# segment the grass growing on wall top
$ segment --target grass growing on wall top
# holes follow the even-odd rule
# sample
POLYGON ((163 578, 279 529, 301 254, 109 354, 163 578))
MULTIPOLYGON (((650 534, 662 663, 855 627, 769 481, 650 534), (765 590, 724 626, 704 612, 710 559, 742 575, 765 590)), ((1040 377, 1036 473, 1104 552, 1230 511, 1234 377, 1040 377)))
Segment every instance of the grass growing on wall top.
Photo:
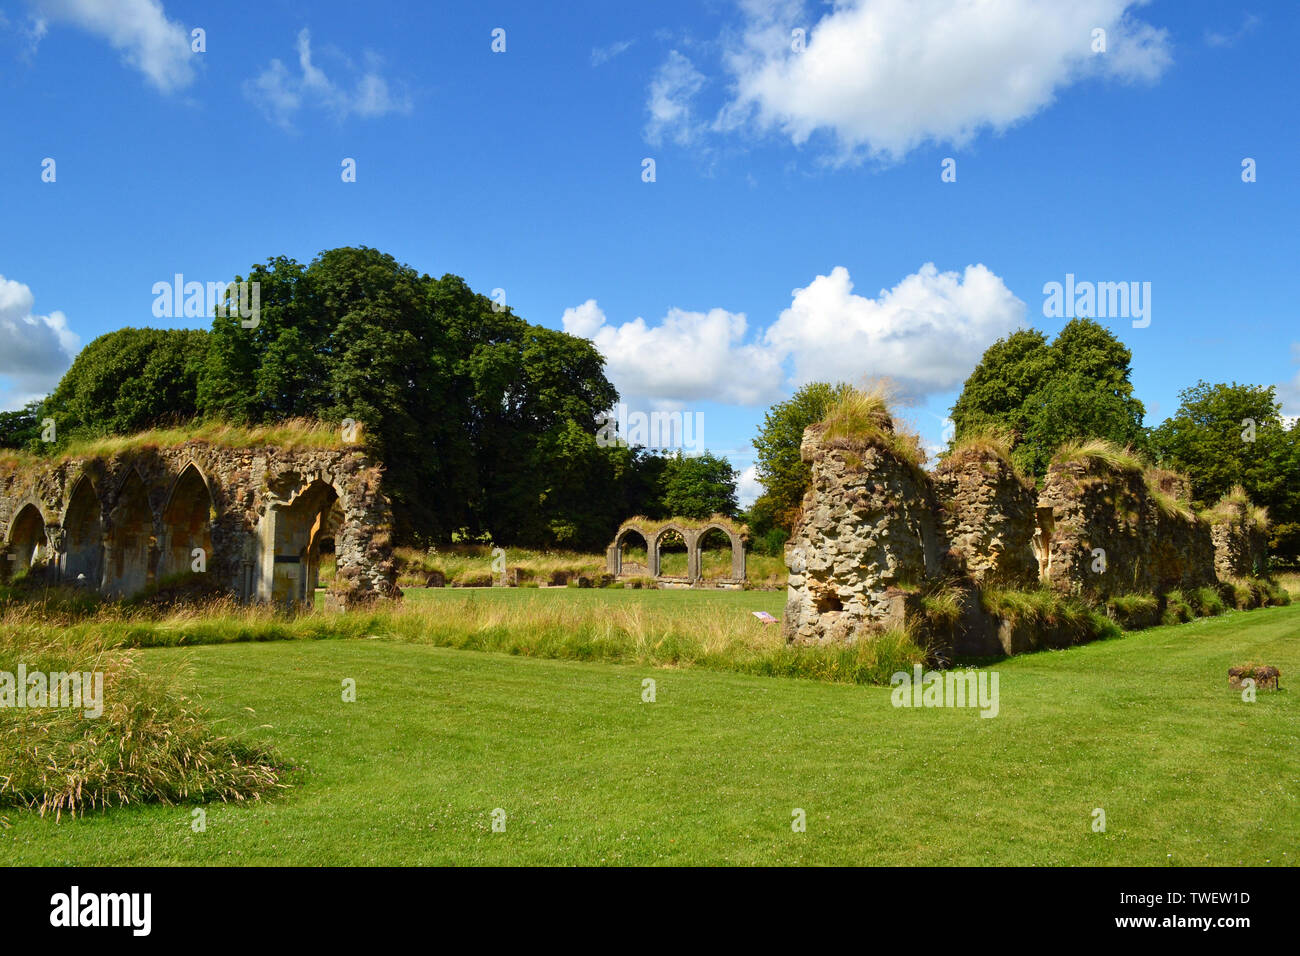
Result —
POLYGON ((1122 448, 1110 441, 1102 439, 1087 439, 1089 440, 1068 442, 1060 447, 1053 459, 1053 464, 1078 463, 1090 468, 1104 468, 1112 471, 1132 473, 1144 472, 1147 465, 1138 452, 1128 446, 1122 448))
POLYGON ((884 449, 903 462, 916 469, 923 467, 927 457, 918 435, 897 427, 890 412, 889 401, 891 388, 887 382, 880 380, 864 388, 847 388, 829 408, 826 415, 820 424, 822 441, 833 447, 859 449, 872 447, 884 449))
POLYGON ((214 421, 193 423, 177 427, 154 429, 127 436, 73 437, 65 444, 52 446, 48 456, 7 449, 0 457, 0 466, 14 470, 77 458, 108 457, 120 453, 153 448, 177 447, 193 441, 229 448, 250 448, 273 446, 286 451, 313 450, 365 449, 364 433, 358 428, 356 442, 344 442, 342 425, 299 418, 272 424, 245 426, 214 421))

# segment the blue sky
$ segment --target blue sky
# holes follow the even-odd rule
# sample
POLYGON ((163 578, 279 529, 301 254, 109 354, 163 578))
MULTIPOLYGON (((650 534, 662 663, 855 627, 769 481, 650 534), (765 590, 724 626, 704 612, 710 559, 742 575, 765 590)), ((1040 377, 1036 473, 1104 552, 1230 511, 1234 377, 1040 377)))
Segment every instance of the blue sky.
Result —
POLYGON ((207 326, 206 320, 153 317, 155 281, 223 281, 274 254, 306 261, 330 246, 370 244, 430 274, 458 273, 484 294, 496 289, 527 320, 592 336, 630 408, 703 412, 705 443, 747 469, 762 413, 804 381, 890 375, 905 386, 905 417, 935 446, 962 380, 991 341, 1025 324, 1054 334, 1067 319, 1043 316, 1044 284, 1057 280, 1151 283, 1149 326, 1134 329, 1130 316, 1100 317, 1133 351, 1133 380, 1154 424, 1174 410, 1178 391, 1200 379, 1277 384, 1289 414, 1300 413, 1300 331, 1289 281, 1296 273, 1300 128, 1293 53, 1300 45, 1300 10, 1294 2, 1247 3, 1002 0, 974 15, 958 0, 615 4, 188 3, 177 0, 5 0, 0 3, 0 110, 7 147, 0 152, 0 404, 11 408, 50 389, 82 343, 124 325, 207 326), (343 159, 356 160, 356 183, 340 180, 343 159), (206 52, 191 52, 192 29, 205 30, 206 52), (1243 159, 1256 161, 1256 182, 1242 182, 1243 159), (55 160, 55 182, 42 181, 43 159, 55 160), (505 30, 505 52, 491 50, 495 28, 505 30), (941 179, 945 159, 955 160, 956 182, 941 179), (654 159, 654 182, 643 181, 644 159, 654 159))

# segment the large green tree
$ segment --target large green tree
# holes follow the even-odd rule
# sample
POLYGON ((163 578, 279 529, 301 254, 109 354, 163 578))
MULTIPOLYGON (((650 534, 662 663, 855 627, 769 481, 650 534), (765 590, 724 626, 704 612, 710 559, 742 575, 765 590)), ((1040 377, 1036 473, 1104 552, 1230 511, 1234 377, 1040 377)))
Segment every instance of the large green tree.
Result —
POLYGON ((30 449, 36 447, 42 431, 41 423, 43 399, 30 402, 18 410, 0 412, 0 447, 16 449, 30 449))
POLYGON ((668 515, 702 519, 718 514, 734 518, 737 512, 736 484, 738 475, 726 458, 707 451, 701 454, 688 456, 680 453, 667 458, 663 479, 663 506, 668 515))
POLYGON ((239 315, 214 318, 211 349, 199 385, 199 410, 206 415, 254 423, 299 416, 362 421, 368 440, 385 463, 399 539, 443 541, 459 534, 537 546, 602 544, 619 519, 591 493, 618 474, 618 457, 594 441, 597 414, 613 405, 618 395, 603 373, 603 359, 590 341, 531 324, 469 288, 458 276, 431 278, 372 248, 343 248, 326 251, 306 266, 284 257, 270 259, 236 280, 260 283, 258 323, 247 328, 239 315))
POLYGON ((749 521, 752 532, 758 537, 773 528, 791 531, 810 479, 810 467, 800 460, 800 447, 805 428, 824 419, 828 409, 851 387, 844 383, 813 382, 803 386, 788 400, 773 405, 768 411, 753 443, 756 453, 756 473, 764 490, 749 510, 749 521))
POLYGON ((208 333, 202 330, 135 328, 127 327, 98 337, 84 347, 42 408, 42 413, 54 419, 59 440, 79 435, 125 434, 190 420, 197 410, 197 381, 208 351, 208 333))
POLYGON ((1274 387, 1201 382, 1181 392, 1178 410, 1151 433, 1152 450, 1161 461, 1189 476, 1195 500, 1202 506, 1214 503, 1234 485, 1241 484, 1254 502, 1268 507, 1274 528, 1272 543, 1275 557, 1293 563, 1300 557, 1300 449, 1300 429, 1285 427, 1274 387))
POLYGON ((1125 446, 1145 447, 1144 406, 1133 394, 1130 350, 1109 331, 1091 319, 1073 319, 1050 344, 1044 334, 1034 329, 1021 330, 993 344, 984 354, 953 407, 954 438, 958 441, 972 431, 992 424, 1013 434, 1013 459, 1027 473, 1042 477, 1060 444, 1073 439, 1104 438, 1125 446))

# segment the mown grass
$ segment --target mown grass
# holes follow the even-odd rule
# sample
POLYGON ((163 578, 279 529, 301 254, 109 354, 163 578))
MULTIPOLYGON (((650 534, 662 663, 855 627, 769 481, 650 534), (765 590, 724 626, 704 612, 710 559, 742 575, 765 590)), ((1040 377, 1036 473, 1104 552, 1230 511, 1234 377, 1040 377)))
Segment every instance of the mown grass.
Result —
MULTIPOLYGON (((210 806, 205 831, 195 833, 185 807, 150 806, 55 821, 13 812, 0 840, 5 862, 18 865, 451 865, 823 864, 926 865, 1295 865, 1300 838, 1300 719, 1285 676, 1300 667, 1300 606, 1237 614, 999 662, 1000 706, 996 719, 980 719, 977 710, 891 707, 890 689, 711 672, 462 653, 431 645, 359 640, 148 650, 140 658, 150 670, 189 660, 198 695, 231 725, 271 740, 303 768, 301 784, 258 806, 210 806), (1279 667, 1284 687, 1247 703, 1227 685, 1227 669, 1248 660, 1279 667), (343 679, 356 680, 356 703, 340 700, 343 679), (806 812, 807 832, 791 832, 794 810, 806 812), (1091 830, 1097 807, 1106 811, 1105 833, 1091 830), (506 813, 505 832, 492 832, 492 812, 506 813), (654 703, 646 702, 646 678, 655 680, 654 703)), ((563 598, 592 602, 610 595, 560 591, 563 598)), ((680 592, 649 592, 654 598, 691 597, 680 592)))

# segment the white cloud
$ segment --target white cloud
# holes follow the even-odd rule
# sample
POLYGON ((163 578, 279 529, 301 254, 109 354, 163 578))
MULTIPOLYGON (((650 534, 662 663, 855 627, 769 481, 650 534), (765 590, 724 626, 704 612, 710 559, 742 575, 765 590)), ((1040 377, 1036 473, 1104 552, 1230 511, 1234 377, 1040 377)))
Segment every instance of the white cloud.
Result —
MULTIPOLYGON (((1288 428, 1293 426, 1296 418, 1300 415, 1300 371, 1290 382, 1277 385, 1276 390, 1278 401, 1281 406, 1284 419, 1289 419, 1288 428)), ((1292 357, 1296 362, 1300 362, 1300 341, 1292 344, 1291 349, 1292 357)))
POLYGON ((970 265, 962 272, 943 272, 929 263, 874 299, 855 294, 848 270, 839 266, 792 293, 791 305, 762 333, 749 337, 746 315, 717 308, 702 313, 672 308, 656 326, 639 317, 621 325, 611 325, 594 298, 565 311, 561 321, 566 332, 592 339, 607 361, 607 373, 626 401, 645 399, 665 403, 709 401, 745 406, 769 404, 791 387, 815 380, 859 383, 871 376, 887 376, 895 380, 907 400, 955 389, 963 382, 988 346, 1022 326, 1027 307, 984 265, 970 265))
MULTIPOLYGON (((323 108, 341 120, 348 116, 375 117, 391 113, 410 113, 411 102, 404 93, 395 93, 385 78, 378 72, 381 62, 378 57, 368 53, 366 67, 356 79, 350 90, 331 80, 313 60, 310 31, 303 27, 296 39, 299 73, 295 75, 280 59, 273 59, 261 73, 245 82, 243 88, 245 96, 262 110, 268 119, 287 129, 291 129, 294 116, 305 106, 323 108)), ((353 72, 349 63, 344 66, 353 72)))
POLYGON ((628 50, 634 44, 635 40, 616 41, 605 47, 596 47, 591 50, 591 66, 596 67, 612 60, 628 50))
POLYGON ((14 409, 51 391, 68 367, 80 344, 79 337, 69 330, 65 315, 57 310, 45 316, 34 314, 34 297, 28 285, 0 276, 0 377, 4 384, 0 388, 0 405, 5 409, 14 409))
POLYGON ((169 93, 185 88, 193 81, 194 71, 189 32, 182 24, 169 20, 159 0, 37 0, 33 5, 37 16, 31 36, 33 44, 44 35, 47 23, 68 23, 106 39, 128 64, 142 72, 160 92, 169 93))
POLYGON ((794 290, 792 304, 765 333, 766 344, 792 359, 794 385, 816 380, 860 382, 867 376, 887 376, 895 380, 907 395, 914 398, 955 388, 963 382, 989 344, 1022 326, 1027 307, 984 265, 968 265, 963 273, 939 271, 931 262, 874 299, 854 294, 849 271, 836 266, 828 276, 817 276, 809 286, 794 290))
POLYGON ((793 3, 751 0, 743 5, 745 26, 725 59, 733 76, 734 96, 718 117, 717 128, 779 131, 798 145, 820 132, 832 136, 841 162, 869 156, 895 161, 925 141, 962 146, 983 129, 1003 130, 1049 106, 1059 90, 1088 76, 1106 76, 1122 80, 1156 80, 1171 61, 1167 33, 1128 15, 1134 0, 985 0, 843 0, 814 23, 793 3), (793 52, 791 30, 798 25, 807 29, 804 51, 793 52), (1106 30, 1106 53, 1092 53, 1093 28, 1106 30))
POLYGON ((672 308, 657 326, 649 326, 641 316, 620 325, 611 325, 593 298, 579 306, 565 310, 562 319, 564 331, 592 339, 606 359, 608 376, 629 404, 645 401, 662 405, 707 401, 746 406, 766 403, 780 391, 783 376, 779 357, 757 342, 746 344, 747 316, 717 308, 702 313, 672 308))
POLYGON ((704 126, 696 117, 693 103, 704 84, 706 78, 695 67, 690 59, 674 49, 660 66, 651 81, 646 108, 649 116, 644 132, 645 140, 658 147, 666 137, 679 145, 689 145, 703 132, 704 126))
POLYGON ((1246 14, 1239 28, 1234 32, 1228 33, 1206 30, 1204 36, 1206 45, 1213 47, 1228 47, 1232 46, 1258 26, 1261 21, 1257 15, 1251 14, 1246 14))
POLYGON ((738 504, 743 508, 749 507, 763 491, 763 487, 759 481, 757 474, 757 466, 753 464, 740 470, 739 477, 737 481, 737 496, 738 504))

